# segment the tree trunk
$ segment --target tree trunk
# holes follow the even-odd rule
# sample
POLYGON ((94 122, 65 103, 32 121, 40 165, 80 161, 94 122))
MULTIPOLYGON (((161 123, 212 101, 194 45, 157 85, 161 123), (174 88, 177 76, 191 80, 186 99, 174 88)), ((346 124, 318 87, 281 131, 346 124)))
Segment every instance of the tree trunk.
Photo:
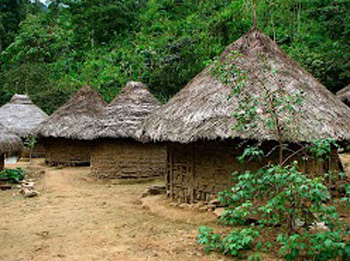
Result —
POLYGON ((254 1, 254 7, 253 5, 254 10, 253 17, 253 28, 256 29, 257 27, 257 0, 254 1))

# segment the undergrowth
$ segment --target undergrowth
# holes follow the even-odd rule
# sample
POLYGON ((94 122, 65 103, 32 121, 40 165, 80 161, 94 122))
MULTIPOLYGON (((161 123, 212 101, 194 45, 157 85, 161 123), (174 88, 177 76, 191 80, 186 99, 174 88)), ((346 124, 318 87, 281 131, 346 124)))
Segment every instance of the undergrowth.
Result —
POLYGON ((6 169, 1 172, 0 173, 0 180, 3 181, 11 183, 17 183, 24 179, 24 173, 22 169, 21 168, 18 168, 14 169, 6 169))

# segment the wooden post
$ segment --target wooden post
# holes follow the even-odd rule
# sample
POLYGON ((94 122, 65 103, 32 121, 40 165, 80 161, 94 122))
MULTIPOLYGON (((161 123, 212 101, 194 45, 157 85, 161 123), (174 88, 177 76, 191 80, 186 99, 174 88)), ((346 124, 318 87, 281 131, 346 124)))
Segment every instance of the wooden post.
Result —
POLYGON ((195 192, 194 185, 195 178, 194 167, 194 161, 195 143, 194 145, 193 143, 189 145, 191 150, 186 160, 187 170, 188 180, 189 182, 188 187, 190 195, 190 203, 193 203, 194 201, 194 190, 195 192))
POLYGON ((168 160, 167 177, 167 189, 170 193, 170 198, 173 199, 174 197, 174 175, 173 158, 173 149, 171 145, 170 144, 167 146, 168 156, 168 160))
POLYGON ((5 158, 3 153, 1 156, 0 154, 0 172, 4 170, 4 168, 5 162, 4 164, 5 158))

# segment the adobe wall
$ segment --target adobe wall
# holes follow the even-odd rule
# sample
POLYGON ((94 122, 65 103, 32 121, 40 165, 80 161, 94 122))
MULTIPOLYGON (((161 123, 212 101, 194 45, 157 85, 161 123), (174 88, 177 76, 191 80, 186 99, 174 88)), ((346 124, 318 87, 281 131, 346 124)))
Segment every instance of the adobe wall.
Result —
POLYGON ((91 156, 91 171, 93 175, 99 178, 140 178, 165 177, 166 169, 166 147, 163 145, 151 143, 145 143, 145 144, 129 139, 101 139, 95 141, 91 156))

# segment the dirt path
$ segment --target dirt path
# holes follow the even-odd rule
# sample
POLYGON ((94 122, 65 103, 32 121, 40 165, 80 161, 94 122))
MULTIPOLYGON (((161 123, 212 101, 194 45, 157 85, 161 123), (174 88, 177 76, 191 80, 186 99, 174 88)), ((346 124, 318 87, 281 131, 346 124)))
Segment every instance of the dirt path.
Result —
POLYGON ((42 169, 46 172, 38 179, 37 188, 41 193, 38 197, 27 199, 18 194, 18 190, 6 191, 0 191, 0 260, 10 261, 15 260, 139 260, 224 260, 223 256, 206 255, 200 246, 196 245, 196 233, 198 226, 204 223, 216 224, 211 214, 186 211, 170 207, 161 199, 154 199, 155 209, 145 209, 140 203, 140 196, 145 187, 155 183, 132 184, 115 184, 98 182, 88 177, 89 168, 65 168, 61 169, 46 167, 41 160, 34 160, 32 168, 36 170, 42 169))
MULTIPOLYGON (((197 245, 196 241, 197 227, 206 223, 219 231, 223 228, 219 226, 212 214, 181 210, 170 206, 165 199, 157 197, 148 197, 144 201, 150 208, 141 205, 141 194, 149 184, 162 184, 162 181, 133 184, 125 184, 114 181, 104 182, 94 180, 88 177, 89 168, 55 168, 47 167, 42 160, 34 160, 32 164, 32 173, 42 170, 46 173, 36 178, 37 184, 36 189, 40 190, 40 195, 34 198, 26 199, 18 194, 18 190, 6 191, 0 191, 0 260, 13 261, 19 261, 34 260, 38 261, 59 260, 76 260, 80 261, 99 260, 191 260, 227 260, 222 255, 206 254, 201 246, 197 245)), ((348 171, 350 164, 350 157, 346 155, 341 157, 348 171)), ((28 168, 28 163, 21 163, 17 165, 23 168, 28 168)), ((278 260, 273 258, 266 258, 262 260, 278 260)))

